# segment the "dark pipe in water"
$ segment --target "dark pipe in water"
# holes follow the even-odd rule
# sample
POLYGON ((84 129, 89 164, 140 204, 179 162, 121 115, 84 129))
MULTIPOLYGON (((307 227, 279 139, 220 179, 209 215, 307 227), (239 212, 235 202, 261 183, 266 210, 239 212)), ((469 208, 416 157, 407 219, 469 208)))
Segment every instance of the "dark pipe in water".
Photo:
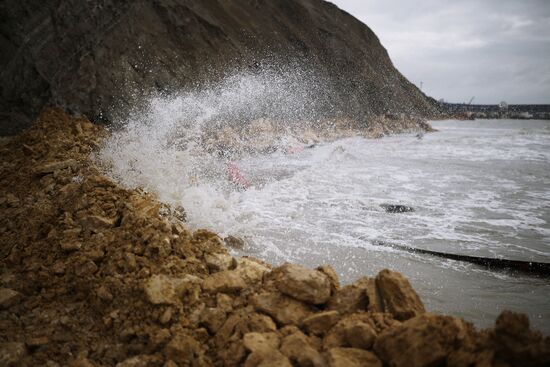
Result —
POLYGON ((395 244, 380 242, 373 242, 374 245, 389 247, 412 253, 424 254, 442 258, 443 258, 472 263, 485 267, 492 270, 509 270, 546 277, 550 277, 550 263, 537 262, 490 258, 472 256, 446 253, 416 248, 395 244))

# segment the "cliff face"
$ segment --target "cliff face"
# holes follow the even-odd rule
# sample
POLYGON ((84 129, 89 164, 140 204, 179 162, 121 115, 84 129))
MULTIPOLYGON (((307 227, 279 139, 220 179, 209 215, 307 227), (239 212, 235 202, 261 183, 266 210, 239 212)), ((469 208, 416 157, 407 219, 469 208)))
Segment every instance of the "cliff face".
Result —
POLYGON ((45 103, 57 104, 77 113, 82 113, 94 120, 112 121, 115 112, 136 104, 143 95, 152 92, 172 92, 185 88, 198 81, 216 79, 229 67, 250 67, 267 55, 282 59, 290 57, 307 59, 310 66, 320 71, 334 90, 330 103, 338 113, 358 118, 389 112, 428 116, 435 112, 435 103, 424 95, 395 69, 375 34, 365 25, 331 3, 320 0, 257 0, 229 1, 215 0, 197 1, 187 0, 95 1, 91 2, 50 0, 5 0, 0 6, 1 21, 0 28, 0 134, 15 133, 28 125, 45 103))

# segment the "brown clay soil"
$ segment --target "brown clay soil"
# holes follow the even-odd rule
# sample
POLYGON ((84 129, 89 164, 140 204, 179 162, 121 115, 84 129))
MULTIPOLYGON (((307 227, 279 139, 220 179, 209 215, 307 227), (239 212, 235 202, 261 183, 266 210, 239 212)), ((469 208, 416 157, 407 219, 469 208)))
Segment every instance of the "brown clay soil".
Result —
POLYGON ((89 157, 107 134, 104 129, 83 119, 69 117, 62 110, 50 108, 43 111, 33 126, 0 146, 0 366, 243 366, 550 366, 550 338, 530 329, 526 315, 505 312, 498 318, 493 329, 478 331, 470 324, 458 318, 428 313, 407 280, 400 273, 384 270, 374 278, 361 278, 351 285, 341 286, 329 265, 311 269, 289 264, 275 268, 254 258, 233 258, 227 252, 222 239, 207 230, 191 231, 184 224, 181 210, 165 207, 150 195, 140 191, 124 189, 103 175, 89 157))

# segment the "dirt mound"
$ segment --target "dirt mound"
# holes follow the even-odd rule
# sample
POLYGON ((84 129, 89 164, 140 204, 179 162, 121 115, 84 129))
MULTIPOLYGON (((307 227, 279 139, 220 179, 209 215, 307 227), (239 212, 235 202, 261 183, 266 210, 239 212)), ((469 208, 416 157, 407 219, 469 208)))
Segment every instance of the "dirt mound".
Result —
POLYGON ((222 239, 207 230, 190 231, 181 220, 183 211, 166 207, 145 192, 124 189, 101 174, 89 157, 107 133, 85 119, 72 119, 57 109, 46 109, 32 127, 1 146, 0 177, 0 281, 0 366, 235 366, 547 366, 550 362, 550 339, 530 330, 528 319, 523 315, 506 312, 499 317, 494 330, 476 331, 471 324, 457 318, 426 313, 420 299, 403 275, 384 269, 375 279, 364 278, 342 288, 333 270, 328 266, 311 269, 289 264, 276 268, 253 258, 233 258, 225 250, 222 239))

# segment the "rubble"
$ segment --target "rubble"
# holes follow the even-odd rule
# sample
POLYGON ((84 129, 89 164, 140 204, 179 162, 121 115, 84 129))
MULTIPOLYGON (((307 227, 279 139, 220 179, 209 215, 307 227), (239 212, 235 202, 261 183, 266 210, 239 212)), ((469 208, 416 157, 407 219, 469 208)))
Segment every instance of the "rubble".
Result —
POLYGON ((422 302, 410 284, 401 274, 383 269, 376 278, 365 277, 341 287, 334 271, 327 265, 313 269, 291 264, 274 267, 260 260, 249 257, 234 258, 228 254, 220 237, 206 230, 191 231, 172 211, 160 211, 161 205, 153 196, 142 191, 125 189, 103 175, 90 156, 106 131, 84 119, 71 118, 58 109, 45 109, 33 127, 4 144, 0 164, 0 263, 2 285, 0 293, 0 366, 147 366, 160 367, 193 366, 434 366, 546 366, 550 364, 550 339, 530 329, 526 316, 505 311, 498 319, 494 329, 479 331, 459 318, 426 313, 422 302), (44 164, 66 161, 77 162, 44 174, 44 164))

